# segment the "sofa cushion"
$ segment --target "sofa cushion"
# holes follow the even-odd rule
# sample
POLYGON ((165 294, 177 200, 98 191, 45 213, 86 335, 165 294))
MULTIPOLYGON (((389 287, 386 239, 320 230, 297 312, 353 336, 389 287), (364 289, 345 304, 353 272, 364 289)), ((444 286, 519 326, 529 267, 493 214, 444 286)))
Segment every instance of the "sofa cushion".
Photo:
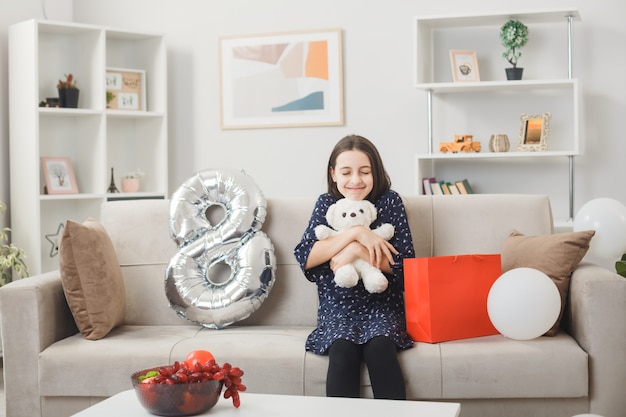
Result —
POLYGON ((87 339, 96 340, 105 336, 116 326, 122 323, 125 317, 126 303, 124 286, 118 260, 110 239, 106 231, 100 223, 92 219, 88 219, 83 224, 68 220, 64 228, 59 248, 59 259, 62 284, 65 296, 78 328, 82 335, 87 339))
MULTIPOLYGON (((526 341, 513 340, 501 335, 497 335, 447 342, 439 344, 441 350, 442 384, 442 399, 469 398, 562 398, 587 396, 589 392, 589 359, 585 352, 569 334, 562 332, 554 337, 541 337, 526 341)), ((416 349, 422 348, 421 343, 416 349)))
POLYGON ((595 234, 594 230, 536 236, 526 236, 514 229, 502 247, 502 269, 503 273, 515 268, 525 267, 537 269, 550 277, 558 288, 561 298, 561 311, 557 320, 546 335, 553 336, 558 332, 568 293, 571 274, 585 255, 589 247, 590 240, 595 234))
MULTIPOLYGON (((423 343, 419 342, 414 344, 414 348, 398 351, 398 357, 405 381, 407 399, 442 399, 442 381, 441 344, 423 343)), ((305 395, 314 396, 326 396, 326 379, 328 367, 328 356, 315 354, 311 352, 306 352, 305 363, 305 395)), ((373 397, 370 378, 366 365, 362 363, 361 372, 361 396, 369 398, 373 397)))
POLYGON ((275 326, 257 325, 253 326, 233 325, 219 330, 201 328, 195 337, 183 340, 171 348, 171 356, 172 360, 186 357, 189 352, 198 349, 208 350, 215 356, 217 363, 228 362, 244 370, 243 380, 248 392, 289 395, 304 395, 304 382, 307 377, 305 371, 305 342, 308 335, 314 328, 307 326, 289 326, 281 325, 275 326))
MULTIPOLYGON (((125 324, 141 325, 186 324, 192 323, 178 316, 170 306, 163 287, 165 271, 170 260, 176 253, 177 247, 169 235, 169 200, 120 200, 103 203, 100 220, 110 236, 119 259, 125 284, 126 296, 128 300, 125 324), (144 300, 152 308, 146 309, 139 303, 129 302, 138 299, 144 300)), ((309 219, 314 202, 309 199, 274 198, 268 200, 268 215, 262 228, 273 243, 277 260, 276 281, 268 297, 269 302, 265 302, 249 317, 238 324, 244 325, 278 325, 315 327, 317 323, 317 287, 306 279, 293 254, 293 249, 299 241, 309 219)))
POLYGON ((87 340, 79 334, 68 337, 51 345, 41 352, 39 360, 39 384, 42 396, 59 396, 66 397, 83 396, 106 397, 132 388, 130 378, 133 372, 151 367, 172 363, 171 350, 182 341, 194 337, 201 327, 194 325, 185 325, 141 326, 121 325, 113 329, 106 337, 96 341, 87 340))
MULTIPOLYGON (((194 325, 152 326, 136 326, 122 325, 113 329, 107 337, 93 343, 77 334, 54 343, 42 352, 39 359, 41 395, 46 397, 109 396, 130 388, 130 374, 138 370, 179 360, 196 348, 212 351, 219 363, 228 362, 245 370, 243 381, 249 392, 294 395, 324 395, 329 356, 304 351, 304 343, 312 327, 290 326, 233 326, 220 330, 207 329, 194 325), (106 376, 97 379, 94 375, 106 376)), ((399 359, 405 377, 408 399, 509 398, 562 398, 585 397, 588 392, 588 357, 572 337, 564 332, 555 337, 518 341, 499 335, 434 344, 417 342, 414 347, 399 352, 399 359)), ((371 398, 369 376, 364 365, 362 371, 362 394, 371 398)))

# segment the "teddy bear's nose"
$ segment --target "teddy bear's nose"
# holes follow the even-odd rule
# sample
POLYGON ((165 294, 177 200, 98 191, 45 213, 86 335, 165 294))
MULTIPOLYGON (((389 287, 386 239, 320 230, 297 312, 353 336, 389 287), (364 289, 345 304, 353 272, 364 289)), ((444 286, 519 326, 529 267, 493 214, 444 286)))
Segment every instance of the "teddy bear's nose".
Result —
POLYGON ((356 217, 356 213, 352 212, 350 213, 350 217, 356 217))

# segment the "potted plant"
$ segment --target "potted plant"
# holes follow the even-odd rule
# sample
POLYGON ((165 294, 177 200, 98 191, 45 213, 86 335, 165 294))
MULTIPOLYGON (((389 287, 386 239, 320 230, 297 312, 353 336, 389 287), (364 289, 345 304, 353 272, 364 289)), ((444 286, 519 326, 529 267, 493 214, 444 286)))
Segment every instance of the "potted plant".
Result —
POLYGON ((507 49, 502 53, 502 57, 506 59, 512 66, 512 68, 506 68, 507 80, 521 80, 522 78, 523 68, 517 68, 518 59, 522 56, 521 48, 526 45, 528 38, 528 27, 518 20, 514 19, 510 19, 501 27, 500 36, 503 46, 507 49))
POLYGON ((623 254, 620 260, 615 263, 615 265, 616 273, 621 276, 626 278, 626 254, 623 254))
POLYGON ((59 93, 59 103, 60 107, 71 108, 77 108, 78 106, 79 89, 77 87, 76 82, 72 74, 65 74, 65 80, 59 80, 57 84, 57 88, 59 93))
POLYGON ((135 170, 135 171, 127 173, 125 177, 121 180, 121 187, 123 192, 137 192, 140 186, 139 179, 146 174, 139 169, 135 170))
POLYGON ((110 104, 116 97, 116 96, 113 92, 109 91, 107 91, 106 94, 106 98, 107 108, 111 107, 110 106, 110 104))
MULTIPOLYGON (((20 248, 12 243, 9 243, 8 233, 10 233, 11 229, 5 226, 0 232, 0 271, 1 275, 0 286, 8 283, 12 281, 12 274, 15 273, 21 277, 19 278, 24 278, 29 275, 28 268, 25 262, 26 257, 24 251, 20 248)), ((6 205, 0 200, 0 213, 4 214, 6 211, 6 205)))

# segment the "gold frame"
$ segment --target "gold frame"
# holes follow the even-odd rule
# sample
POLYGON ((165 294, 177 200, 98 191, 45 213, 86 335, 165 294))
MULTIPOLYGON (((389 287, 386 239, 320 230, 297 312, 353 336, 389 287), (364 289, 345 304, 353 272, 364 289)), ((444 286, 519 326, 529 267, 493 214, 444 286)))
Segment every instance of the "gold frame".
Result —
POLYGON ((450 56, 453 82, 476 82, 480 81, 479 69, 477 59, 476 52, 469 50, 450 50, 450 56))
POLYGON ((547 112, 542 114, 532 115, 524 113, 520 116, 521 123, 520 127, 519 142, 517 148, 520 151, 547 151, 547 142, 550 131, 550 127, 551 113, 547 112))

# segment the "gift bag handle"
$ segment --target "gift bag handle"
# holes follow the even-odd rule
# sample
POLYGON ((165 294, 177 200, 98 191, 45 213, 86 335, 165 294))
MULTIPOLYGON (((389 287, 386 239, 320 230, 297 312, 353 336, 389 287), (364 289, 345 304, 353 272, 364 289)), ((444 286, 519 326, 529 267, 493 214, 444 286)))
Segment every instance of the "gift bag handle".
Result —
POLYGON ((456 262, 458 258, 464 256, 464 257, 469 256, 471 256, 474 260, 479 261, 485 261, 485 259, 486 259, 484 255, 476 254, 472 254, 470 255, 454 255, 452 261, 452 262, 456 262))

